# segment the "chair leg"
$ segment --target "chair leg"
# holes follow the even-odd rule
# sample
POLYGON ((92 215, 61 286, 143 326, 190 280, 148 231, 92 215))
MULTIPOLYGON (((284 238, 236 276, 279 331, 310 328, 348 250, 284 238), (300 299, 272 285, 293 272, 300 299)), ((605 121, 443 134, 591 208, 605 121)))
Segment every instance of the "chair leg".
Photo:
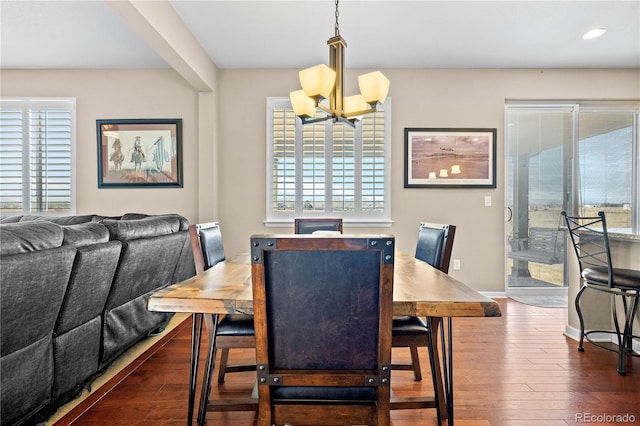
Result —
POLYGON ((225 349, 222 349, 220 361, 219 365, 218 378, 218 383, 224 383, 227 364, 228 362, 229 353, 229 349, 227 348, 223 348, 225 349))
POLYGON ((626 345, 626 354, 633 354, 633 327, 634 319, 638 310, 640 295, 639 293, 632 297, 632 306, 631 310, 627 312, 627 317, 625 325, 625 335, 627 340, 626 345))
POLYGON ((621 375, 626 375, 626 359, 628 355, 633 353, 633 323, 638 305, 638 296, 626 293, 622 297, 625 316, 624 328, 622 333, 619 332, 617 320, 617 311, 614 304, 614 320, 618 334, 618 340, 619 344, 618 351, 618 367, 617 372, 621 375), (627 304, 626 297, 630 297, 630 304, 627 304))
POLYGON ((421 370, 417 346, 410 346, 411 359, 413 367, 415 381, 421 381, 422 379, 421 370))
POLYGON ((580 290, 576 296, 575 301, 575 305, 580 325, 580 338, 578 348, 579 351, 583 352, 584 350, 583 344, 584 338, 585 329, 584 325, 584 321, 580 306, 580 299, 582 295, 586 289, 586 285, 584 285, 580 290))
MULTIPOLYGON (((614 294, 613 299, 613 307, 612 311, 613 319, 616 335, 618 342, 618 365, 617 370, 618 374, 622 375, 626 375, 625 356, 625 347, 626 339, 625 335, 621 332, 618 319, 617 310, 616 296, 614 294)), ((626 296, 622 296, 623 301, 625 314, 625 319, 626 317, 627 309, 626 296)), ((626 330, 626 320, 625 322, 625 332, 626 330)))

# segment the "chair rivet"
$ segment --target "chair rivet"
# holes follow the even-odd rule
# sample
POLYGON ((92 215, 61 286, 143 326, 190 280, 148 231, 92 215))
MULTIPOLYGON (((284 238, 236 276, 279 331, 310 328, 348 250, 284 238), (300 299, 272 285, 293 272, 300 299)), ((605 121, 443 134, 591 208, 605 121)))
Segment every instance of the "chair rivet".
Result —
POLYGON ((274 377, 273 380, 274 383, 278 383, 279 382, 279 378, 278 377, 274 377))
POLYGON ((382 383, 386 384, 387 382, 388 384, 388 379, 384 378, 382 379, 382 383))
POLYGON ((385 259, 386 257, 386 260, 391 260, 391 255, 386 255, 385 259))
POLYGON ((390 240, 387 240, 386 245, 388 246, 390 246, 394 243, 390 240))
POLYGON ((260 365, 259 368, 261 370, 265 370, 265 366, 264 365, 260 365))
POLYGON ((369 381, 368 382, 371 384, 372 384, 376 381, 372 378, 371 378, 367 380, 369 381))
POLYGON ((270 247, 273 247, 274 243, 270 241, 266 244, 270 247))
POLYGON ((374 246, 377 244, 377 241, 373 240, 372 242, 371 240, 371 245, 374 246))
POLYGON ((264 378, 260 378, 260 382, 262 383, 266 383, 266 379, 264 378))
POLYGON ((260 244, 256 241, 255 241, 252 243, 253 247, 258 247, 259 245, 260 244))
POLYGON ((388 371, 389 369, 389 367, 387 366, 383 366, 382 369, 384 371, 388 371))
POLYGON ((253 261, 257 262, 260 259, 259 256, 253 256, 253 261))

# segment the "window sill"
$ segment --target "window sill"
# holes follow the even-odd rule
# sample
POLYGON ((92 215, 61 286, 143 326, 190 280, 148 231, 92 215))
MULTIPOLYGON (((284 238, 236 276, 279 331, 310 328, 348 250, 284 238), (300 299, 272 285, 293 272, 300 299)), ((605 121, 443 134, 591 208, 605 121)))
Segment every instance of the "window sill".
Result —
MULTIPOLYGON (((394 224, 393 220, 353 220, 343 219, 343 225, 351 227, 390 227, 394 224)), ((265 220, 263 222, 266 227, 294 227, 294 220, 265 220)))

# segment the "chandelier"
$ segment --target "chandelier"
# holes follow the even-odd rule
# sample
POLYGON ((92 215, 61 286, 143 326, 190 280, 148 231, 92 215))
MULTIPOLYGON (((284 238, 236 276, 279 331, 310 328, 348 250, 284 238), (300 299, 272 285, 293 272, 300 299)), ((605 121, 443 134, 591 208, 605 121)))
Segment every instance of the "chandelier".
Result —
POLYGON ((341 37, 338 21, 339 13, 338 8, 339 0, 335 0, 335 35, 327 41, 330 55, 330 66, 322 64, 299 71, 299 78, 302 89, 290 93, 290 100, 295 113, 302 120, 302 124, 314 123, 329 120, 336 122, 342 122, 354 127, 357 121, 361 119, 363 115, 377 111, 377 106, 385 101, 389 90, 389 81, 379 70, 358 76, 360 94, 344 97, 343 90, 344 53, 346 46, 346 41, 341 37), (316 111, 324 112, 324 116, 316 117, 316 111))

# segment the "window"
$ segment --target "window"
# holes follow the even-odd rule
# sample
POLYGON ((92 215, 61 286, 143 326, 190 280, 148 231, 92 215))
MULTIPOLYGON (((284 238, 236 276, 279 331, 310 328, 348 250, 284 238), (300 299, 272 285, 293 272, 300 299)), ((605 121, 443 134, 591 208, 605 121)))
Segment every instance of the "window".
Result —
POLYGON ((390 174, 390 99, 375 113, 365 115, 355 129, 343 124, 334 123, 330 120, 303 126, 292 110, 288 98, 268 98, 267 103, 267 126, 268 156, 266 224, 278 225, 290 222, 297 217, 342 217, 346 222, 374 225, 390 224, 389 178, 390 174))
POLYGON ((638 226, 640 219, 638 196, 640 190, 638 180, 639 145, 638 140, 638 111, 628 108, 592 105, 586 105, 580 107, 578 128, 579 140, 577 152, 578 206, 580 215, 592 215, 597 211, 605 211, 608 226, 611 230, 622 231, 633 230, 635 234, 640 233, 638 226))
MULTIPOLYGON (((542 226, 536 219, 543 220, 543 226, 550 226, 558 217, 557 213, 563 209, 579 215, 595 215, 597 211, 606 211, 608 227, 618 232, 640 233, 640 140, 639 136, 640 106, 637 101, 601 102, 585 102, 574 103, 528 102, 508 103, 506 108, 507 140, 510 148, 508 184, 507 197, 507 205, 514 204, 514 218, 527 219, 528 223, 521 224, 521 235, 531 226, 542 226), (516 188, 527 197, 516 195, 516 188)), ((518 234, 518 230, 514 228, 514 235, 518 234)))
POLYGON ((0 214, 55 213, 75 214, 73 168, 75 140, 75 99, 23 99, 5 98, 0 100, 0 214))

